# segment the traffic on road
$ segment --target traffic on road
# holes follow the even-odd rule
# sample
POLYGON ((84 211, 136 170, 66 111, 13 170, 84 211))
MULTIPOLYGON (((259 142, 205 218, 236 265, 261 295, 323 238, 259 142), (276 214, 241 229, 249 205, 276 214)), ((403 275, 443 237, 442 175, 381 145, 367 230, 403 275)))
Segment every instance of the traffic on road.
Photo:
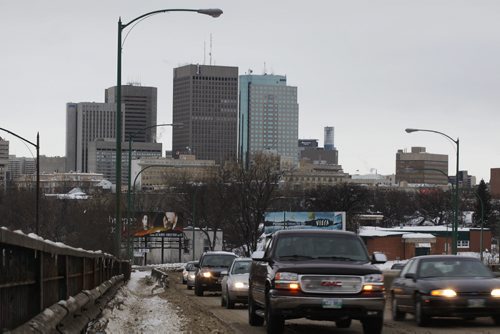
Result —
POLYGON ((445 256, 418 256, 410 260, 401 268, 389 289, 385 291, 383 272, 375 265, 386 261, 384 254, 368 254, 362 241, 354 233, 337 231, 320 231, 291 230, 277 232, 267 239, 263 250, 254 252, 251 258, 239 258, 236 254, 228 252, 206 252, 194 266, 196 270, 194 282, 194 294, 190 285, 181 287, 185 294, 235 330, 242 333, 331 333, 361 333, 368 334, 391 333, 446 333, 452 330, 456 333, 495 333, 500 331, 500 280, 479 260, 471 257, 451 255, 445 256))

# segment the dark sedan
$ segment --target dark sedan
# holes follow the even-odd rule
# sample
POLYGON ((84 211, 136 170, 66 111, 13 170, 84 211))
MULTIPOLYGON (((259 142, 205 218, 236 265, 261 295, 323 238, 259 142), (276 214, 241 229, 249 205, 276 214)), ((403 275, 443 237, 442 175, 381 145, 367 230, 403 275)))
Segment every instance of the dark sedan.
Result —
POLYGON ((500 325, 500 279, 495 278, 493 274, 481 261, 472 257, 449 255, 429 255, 416 257, 410 260, 393 282, 390 291, 392 299, 392 318, 397 321, 404 319, 406 313, 411 313, 415 315, 415 320, 419 326, 426 326, 432 317, 458 317, 471 320, 477 317, 492 317, 496 325, 500 325))

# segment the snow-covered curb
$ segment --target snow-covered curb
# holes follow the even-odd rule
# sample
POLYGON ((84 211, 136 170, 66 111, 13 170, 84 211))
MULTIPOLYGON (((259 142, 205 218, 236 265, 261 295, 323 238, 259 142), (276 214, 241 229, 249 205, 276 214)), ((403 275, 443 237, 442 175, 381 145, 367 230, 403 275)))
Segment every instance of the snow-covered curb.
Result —
POLYGON ((121 288, 103 311, 101 316, 91 327, 88 332, 93 333, 175 333, 181 332, 182 317, 178 314, 178 308, 169 303, 167 300, 158 295, 163 290, 158 288, 149 275, 150 271, 141 271, 137 270, 132 273, 127 285, 121 288))

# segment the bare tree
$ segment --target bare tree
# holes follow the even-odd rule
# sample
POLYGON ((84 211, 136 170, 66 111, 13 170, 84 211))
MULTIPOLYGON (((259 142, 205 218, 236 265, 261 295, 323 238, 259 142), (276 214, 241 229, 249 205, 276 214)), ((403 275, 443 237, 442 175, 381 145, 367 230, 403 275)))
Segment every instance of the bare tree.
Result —
POLYGON ((405 217, 412 215, 415 211, 415 203, 414 194, 412 193, 396 189, 383 189, 381 190, 376 190, 374 194, 374 210, 381 213, 384 216, 383 221, 383 225, 387 227, 392 227, 400 224, 405 221, 405 217))
POLYGON ((313 211, 342 211, 346 212, 347 220, 347 225, 346 229, 353 231, 356 229, 354 218, 356 214, 363 213, 367 210, 369 201, 369 192, 366 187, 348 183, 343 183, 332 186, 321 186, 306 191, 306 209, 313 211))
POLYGON ((279 169, 278 161, 275 157, 263 154, 255 155, 251 166, 247 169, 234 165, 232 170, 234 177, 231 193, 237 200, 236 205, 239 216, 234 222, 230 223, 227 227, 233 237, 235 242, 244 247, 244 252, 248 255, 256 249, 258 240, 262 232, 260 229, 263 225, 264 221, 264 215, 278 187, 278 181, 281 179, 282 173, 279 169))

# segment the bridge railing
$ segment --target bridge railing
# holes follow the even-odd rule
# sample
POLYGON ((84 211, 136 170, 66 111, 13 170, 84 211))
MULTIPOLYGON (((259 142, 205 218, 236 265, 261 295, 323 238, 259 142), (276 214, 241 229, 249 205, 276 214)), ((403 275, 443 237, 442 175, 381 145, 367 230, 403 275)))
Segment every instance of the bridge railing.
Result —
POLYGON ((76 295, 84 290, 91 290, 115 276, 123 274, 126 281, 130 276, 130 263, 126 261, 120 261, 113 256, 99 251, 88 251, 45 240, 35 235, 26 235, 19 231, 13 232, 2 227, 0 231, 0 331, 7 329, 12 329, 26 322, 48 307, 60 301, 76 295))

